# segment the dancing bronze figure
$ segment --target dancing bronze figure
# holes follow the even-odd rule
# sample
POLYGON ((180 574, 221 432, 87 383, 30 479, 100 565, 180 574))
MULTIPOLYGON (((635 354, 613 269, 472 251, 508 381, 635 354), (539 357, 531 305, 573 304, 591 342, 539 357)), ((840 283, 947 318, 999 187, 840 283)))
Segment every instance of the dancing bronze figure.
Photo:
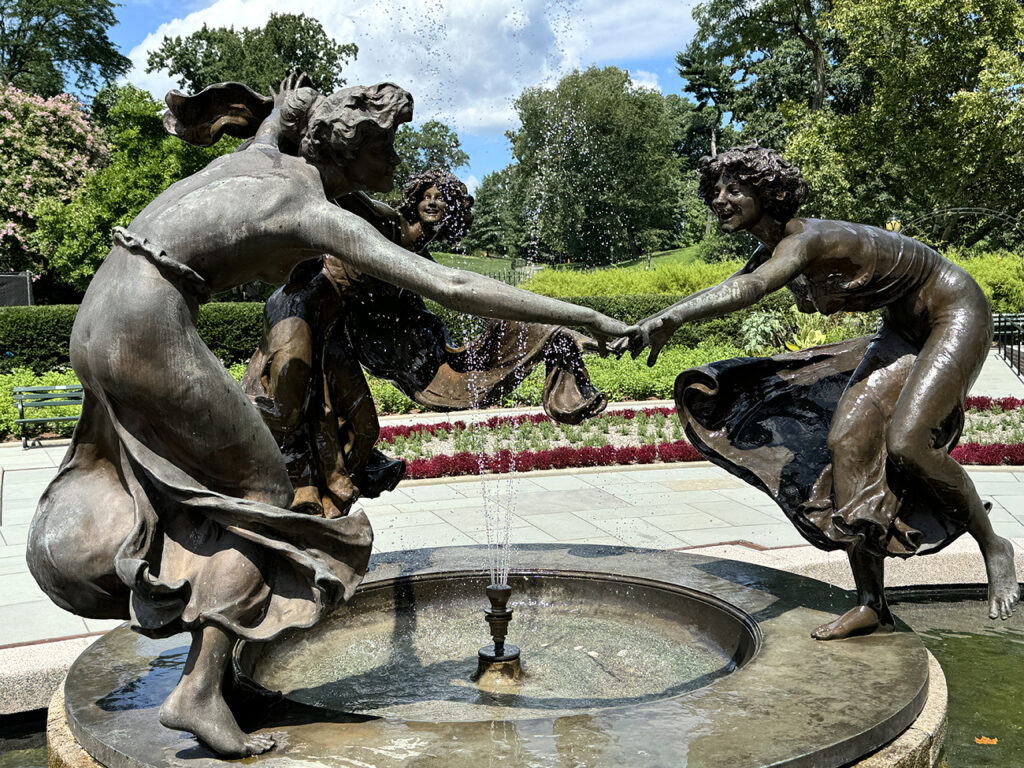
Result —
POLYGON ((356 190, 390 188, 397 159, 393 147, 394 130, 412 116, 412 96, 392 83, 346 88, 326 97, 292 82, 271 100, 234 83, 214 86, 191 99, 172 92, 168 122, 177 134, 208 144, 225 131, 256 138, 246 149, 218 158, 198 173, 171 186, 114 236, 114 246, 92 281, 78 313, 70 341, 71 361, 86 391, 82 417, 58 474, 43 494, 29 532, 27 563, 40 586, 57 604, 84 617, 130 619, 135 630, 154 637, 189 631, 193 640, 181 678, 160 709, 161 723, 191 733, 221 756, 246 756, 272 748, 271 737, 243 733, 224 700, 223 689, 235 640, 266 641, 289 629, 309 627, 354 591, 367 567, 372 539, 369 523, 360 511, 332 520, 289 511, 293 493, 282 455, 255 407, 195 331, 198 307, 212 294, 255 279, 284 283, 299 263, 327 252, 362 272, 462 311, 519 320, 585 325, 602 337, 623 333, 625 325, 588 309, 531 294, 478 275, 446 268, 393 245, 365 221, 329 202, 356 190))
POLYGON ((993 533, 987 510, 965 470, 950 456, 963 425, 963 402, 986 357, 993 335, 990 305, 970 275, 918 241, 872 226, 794 217, 807 192, 799 170, 771 151, 755 144, 701 160, 700 192, 726 232, 750 231, 761 243, 749 262, 733 276, 642 321, 640 335, 615 342, 619 350, 629 345, 635 357, 649 343, 651 365, 665 343, 682 323, 722 315, 751 305, 775 290, 788 286, 802 312, 881 311, 881 325, 874 337, 763 359, 737 359, 682 373, 676 384, 676 402, 690 440, 712 460, 770 494, 813 545, 847 551, 856 584, 859 605, 812 632, 815 639, 836 639, 894 626, 883 592, 883 558, 936 551, 967 530, 979 544, 987 568, 989 617, 1007 619, 1020 598, 1011 543, 993 533))
MULTIPOLYGON (((327 255, 320 269, 298 274, 270 297, 265 308, 265 334, 243 378, 244 389, 253 397, 286 458, 295 493, 292 509, 334 517, 345 514, 359 497, 375 497, 395 487, 404 473, 404 462, 393 460, 374 448, 380 432, 376 409, 361 368, 391 382, 419 405, 439 412, 498 405, 542 361, 547 368, 542 400, 546 413, 560 422, 575 424, 602 411, 608 401, 592 384, 583 361, 583 350, 597 351, 596 341, 565 327, 494 319, 465 346, 453 342, 442 320, 427 309, 421 297, 363 273, 341 259, 327 255)), ((368 221, 386 237, 427 259, 432 259, 426 247, 437 240, 456 245, 472 225, 472 199, 463 183, 449 172, 438 168, 415 176, 406 183, 397 211, 361 193, 347 194, 336 203, 368 221)))

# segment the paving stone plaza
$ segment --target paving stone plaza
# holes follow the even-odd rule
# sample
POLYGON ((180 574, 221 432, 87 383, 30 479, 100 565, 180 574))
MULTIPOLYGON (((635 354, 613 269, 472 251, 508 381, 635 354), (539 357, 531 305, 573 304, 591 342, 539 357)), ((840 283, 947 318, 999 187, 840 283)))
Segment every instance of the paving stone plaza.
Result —
MULTIPOLYGON (((796 571, 850 588, 849 570, 844 553, 823 553, 808 545, 769 498, 707 462, 597 469, 532 472, 516 477, 511 539, 515 543, 576 543, 621 545, 645 548, 693 550, 796 571)), ((91 640, 120 622, 85 620, 56 607, 39 591, 27 569, 24 554, 27 531, 38 500, 59 465, 67 445, 53 441, 24 451, 19 441, 0 445, 0 466, 3 470, 0 540, 0 670, 25 675, 37 666, 52 667, 53 677, 91 640)), ((395 491, 363 504, 375 528, 374 552, 486 543, 481 482, 478 478, 406 481, 395 491)), ((1019 569, 1024 570, 1024 467, 976 467, 969 472, 983 498, 993 501, 992 518, 997 534, 1015 540, 1019 569)), ((886 569, 888 585, 936 582, 985 582, 982 563, 973 540, 964 536, 941 554, 892 564, 886 569)), ((971 394, 1024 397, 1024 386, 993 352, 971 394)), ((0 713, 19 711, 15 685, 2 687, 0 713)), ((445 414, 383 419, 384 423, 414 423, 448 418, 445 414)))

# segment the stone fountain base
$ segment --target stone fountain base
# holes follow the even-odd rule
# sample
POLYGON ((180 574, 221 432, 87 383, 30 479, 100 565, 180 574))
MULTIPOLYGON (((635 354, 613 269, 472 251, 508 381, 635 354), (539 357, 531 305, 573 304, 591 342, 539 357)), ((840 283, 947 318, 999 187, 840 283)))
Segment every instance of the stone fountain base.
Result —
MULTIPOLYGON (((609 593, 607 603, 632 606, 633 625, 651 624, 675 613, 694 612, 694 626, 682 633, 701 638, 703 626, 728 658, 723 673, 705 677, 703 688, 685 685, 626 698, 599 693, 580 708, 575 701, 562 701, 547 715, 528 706, 525 716, 466 715, 432 722, 417 714, 326 713, 309 705, 309 688, 284 693, 294 707, 242 715, 263 718, 257 726, 274 735, 280 745, 270 753, 246 761, 281 768, 303 764, 398 766, 480 766, 488 758, 523 766, 730 766, 933 766, 945 733, 945 686, 941 671, 911 630, 901 625, 895 633, 828 643, 814 642, 807 633, 851 605, 850 594, 816 581, 758 566, 682 553, 593 546, 537 545, 516 552, 517 569, 530 575, 531 598, 519 606, 508 635, 523 649, 523 661, 529 675, 532 645, 540 646, 541 637, 516 635, 516 622, 526 612, 571 603, 577 586, 564 587, 562 577, 609 593), (643 604, 656 594, 659 605, 643 604)), ((188 764, 201 768, 224 765, 187 734, 168 731, 157 723, 157 707, 178 678, 187 640, 184 635, 155 642, 119 628, 96 643, 73 666, 64 689, 65 718, 55 699, 48 733, 51 766, 131 768, 188 764)), ((441 574, 466 573, 466 566, 484 562, 483 548, 448 548, 394 553, 377 558, 362 588, 366 606, 380 603, 383 594, 405 595, 396 615, 413 621, 452 579, 441 574)), ((267 658, 292 643, 284 658, 319 652, 314 630, 271 645, 267 658)), ((353 614, 337 627, 360 623, 360 596, 344 609, 353 614)), ((475 647, 466 649, 468 680, 475 668, 475 647)), ((479 608, 482 638, 485 601, 481 590, 479 608)), ((259 671, 261 654, 247 667, 259 671)))

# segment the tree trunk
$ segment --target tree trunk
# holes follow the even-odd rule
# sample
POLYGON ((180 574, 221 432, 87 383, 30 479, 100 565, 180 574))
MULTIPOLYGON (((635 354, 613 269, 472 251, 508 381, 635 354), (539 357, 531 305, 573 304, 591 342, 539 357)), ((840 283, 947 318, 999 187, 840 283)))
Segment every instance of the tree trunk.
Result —
POLYGON ((814 91, 810 108, 812 113, 821 109, 824 103, 825 93, 825 81, 826 71, 825 54, 822 46, 817 43, 812 43, 812 53, 813 63, 815 70, 815 76, 814 91))
POLYGON ((944 244, 949 242, 952 236, 953 231, 960 218, 959 214, 951 214, 947 219, 940 240, 944 244))
MULTIPOLYGON (((711 158, 717 158, 717 123, 711 128, 711 158)), ((705 237, 711 234, 713 227, 714 218, 713 213, 709 208, 707 215, 705 237)), ((721 118, 721 114, 719 111, 719 121, 721 118)))

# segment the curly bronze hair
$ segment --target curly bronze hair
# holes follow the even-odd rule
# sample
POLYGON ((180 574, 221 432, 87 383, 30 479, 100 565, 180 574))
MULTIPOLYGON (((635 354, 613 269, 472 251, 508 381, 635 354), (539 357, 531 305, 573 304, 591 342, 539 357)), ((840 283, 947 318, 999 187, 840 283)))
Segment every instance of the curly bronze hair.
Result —
POLYGON ((716 194, 715 186, 722 174, 726 173, 744 183, 751 185, 756 191, 766 212, 782 222, 792 218, 806 199, 807 187, 799 170, 773 150, 761 147, 755 142, 748 145, 728 150, 713 158, 706 156, 699 161, 697 172, 699 179, 699 195, 709 207, 716 194))
POLYGON ((445 201, 444 216, 437 229, 437 238, 456 245, 469 230, 473 220, 472 207, 475 199, 468 192, 466 185, 450 172, 443 169, 432 169, 410 177, 403 190, 402 201, 397 210, 406 221, 414 223, 420 220, 417 207, 425 192, 431 187, 437 187, 445 201))
POLYGON ((300 89, 290 98, 283 111, 284 123, 301 130, 300 154, 310 161, 321 161, 331 157, 335 160, 353 160, 368 134, 393 132, 400 124, 412 120, 413 98, 407 91, 392 83, 385 82, 370 86, 358 86, 341 89, 324 98, 317 98, 318 94, 310 89, 300 89), (303 126, 301 113, 308 109, 308 122, 303 126))

